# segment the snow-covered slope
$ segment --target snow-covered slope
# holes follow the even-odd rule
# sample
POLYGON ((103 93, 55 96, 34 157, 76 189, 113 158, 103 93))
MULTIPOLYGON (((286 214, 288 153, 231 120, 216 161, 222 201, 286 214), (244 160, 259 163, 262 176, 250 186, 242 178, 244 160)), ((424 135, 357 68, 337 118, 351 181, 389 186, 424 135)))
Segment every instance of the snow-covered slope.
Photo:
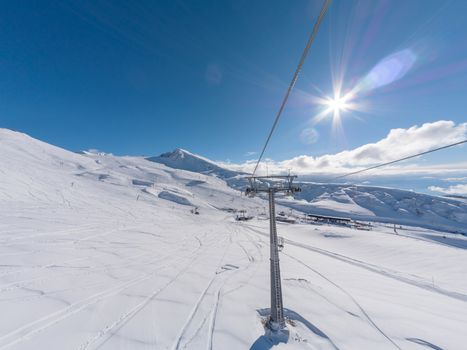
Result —
MULTIPOLYGON (((269 305, 269 255, 268 221, 260 219, 239 223, 227 209, 247 209, 253 214, 263 211, 266 204, 261 198, 246 198, 232 188, 217 174, 181 170, 139 157, 120 157, 94 152, 73 153, 8 130, 0 131, 0 349, 24 350, 28 349, 109 349, 254 349, 390 349, 464 349, 467 339, 464 330, 467 326, 467 238, 414 227, 405 227, 395 234, 391 228, 376 224, 372 231, 358 231, 348 227, 278 224, 279 234, 285 237, 285 247, 281 254, 284 301, 290 334, 287 344, 274 344, 266 335, 262 324, 269 305), (191 212, 192 206, 199 207, 199 216, 191 212)), ((345 191, 331 200, 329 206, 348 201, 345 191)), ((322 205, 327 199, 321 194, 316 196, 322 205)))
MULTIPOLYGON (((432 196, 409 191, 382 187, 300 182, 300 186, 302 190, 296 197, 297 200, 281 200, 280 204, 308 213, 349 217, 355 219, 422 226, 428 228, 449 230, 455 232, 467 233, 467 203, 460 199, 432 196)), ((213 174, 225 180, 227 184, 233 188, 240 190, 244 189, 247 183, 242 174, 222 168, 214 162, 202 157, 177 148, 175 151, 148 159, 164 164, 175 169, 183 169, 206 174, 213 174)))
POLYGON ((39 203, 44 206, 64 203, 68 206, 79 205, 83 198, 93 199, 103 192, 103 200, 106 195, 124 194, 124 198, 154 200, 158 197, 168 201, 190 203, 194 206, 210 208, 226 203, 235 203, 236 200, 245 202, 238 205, 254 206, 253 202, 245 201, 239 192, 230 188, 219 178, 188 171, 176 170, 140 157, 118 157, 100 152, 86 152, 74 153, 48 144, 32 138, 24 134, 0 128, 0 155, 2 162, 0 188, 0 200, 8 201, 9 205, 31 205, 39 203))
POLYGON ((288 205, 306 212, 319 214, 344 216, 356 219, 423 226, 429 228, 449 230, 455 232, 462 232, 467 234, 467 205, 464 201, 451 198, 432 196, 409 191, 390 188, 378 187, 328 184, 301 183, 302 192, 295 197, 302 202, 288 201, 288 205))
POLYGON ((179 148, 178 148, 173 151, 161 154, 160 156, 147 158, 148 160, 166 165, 173 168, 178 169, 187 170, 193 172, 197 172, 205 174, 215 175, 225 180, 239 175, 240 173, 226 169, 219 166, 214 162, 208 159, 179 148))

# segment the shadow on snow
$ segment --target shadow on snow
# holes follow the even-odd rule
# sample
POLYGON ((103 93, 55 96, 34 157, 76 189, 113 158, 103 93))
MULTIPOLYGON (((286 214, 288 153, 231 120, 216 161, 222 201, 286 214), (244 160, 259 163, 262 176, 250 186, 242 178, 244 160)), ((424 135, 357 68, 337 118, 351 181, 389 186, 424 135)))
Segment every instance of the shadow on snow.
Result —
MULTIPOLYGON (((269 330, 265 328, 265 334, 260 336, 255 342, 251 345, 250 350, 268 350, 282 342, 287 342, 288 336, 284 339, 284 337, 277 336, 269 330)), ((284 308, 284 315, 288 320, 300 322, 312 332, 316 335, 327 340, 334 349, 338 350, 338 348, 326 334, 313 324, 296 312, 292 310, 284 308)), ((264 309, 258 309, 257 311, 260 316, 264 318, 268 317, 270 315, 270 311, 269 307, 264 309)))

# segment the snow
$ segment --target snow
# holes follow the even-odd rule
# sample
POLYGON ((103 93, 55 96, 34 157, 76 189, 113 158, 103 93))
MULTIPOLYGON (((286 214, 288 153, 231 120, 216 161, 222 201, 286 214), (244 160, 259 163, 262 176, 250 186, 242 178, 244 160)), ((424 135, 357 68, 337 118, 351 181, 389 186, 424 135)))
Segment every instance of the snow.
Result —
POLYGON ((431 229, 439 229, 467 234, 467 203, 463 201, 449 198, 432 196, 399 189, 369 186, 333 184, 301 183, 302 192, 298 194, 297 199, 304 199, 306 202, 288 202, 288 206, 310 213, 341 216, 342 211, 348 216, 355 219, 420 226, 431 229))
POLYGON ((149 157, 148 160, 166 165, 173 168, 181 169, 199 173, 214 174, 224 179, 234 177, 240 173, 220 167, 214 162, 208 159, 179 148, 174 150, 174 151, 162 154, 157 157, 149 157))
POLYGON ((192 205, 192 204, 186 197, 167 191, 161 191, 158 195, 159 198, 165 199, 179 204, 186 205, 192 205))
MULTIPOLYGON (((281 204, 307 213, 337 216, 346 216, 354 219, 421 226, 430 229, 439 229, 454 232, 467 234, 467 202, 461 198, 443 197, 432 196, 405 190, 383 187, 342 184, 316 183, 299 181, 302 191, 296 196, 296 200, 279 200, 281 204)), ((224 169, 212 161, 200 156, 181 149, 177 149, 172 152, 165 153, 157 157, 150 157, 149 160, 163 164, 173 168, 214 175, 222 179, 231 187, 242 191, 248 183, 245 178, 246 174, 224 169)))
POLYGON ((269 252, 268 221, 260 218, 238 223, 227 209, 246 209, 253 215, 263 212, 267 204, 262 198, 246 198, 233 187, 242 185, 241 175, 222 172, 223 168, 209 168, 194 155, 180 157, 169 164, 139 157, 119 157, 100 152, 73 153, 8 130, 0 129, 0 315, 0 349, 270 349, 465 349, 467 320, 467 237, 446 232, 442 227, 465 229, 465 205, 459 201, 391 189, 338 185, 322 188, 312 183, 297 201, 282 199, 281 203, 290 207, 327 211, 344 216, 370 217, 375 223, 372 231, 327 225, 278 223, 278 233, 285 238, 285 249, 280 253, 284 298, 289 332, 287 344, 269 336, 262 325, 269 308, 269 252), (200 215, 190 213, 191 206, 199 207, 200 215), (387 224, 400 219, 401 228, 387 224), (426 229, 426 217, 432 229, 426 229))

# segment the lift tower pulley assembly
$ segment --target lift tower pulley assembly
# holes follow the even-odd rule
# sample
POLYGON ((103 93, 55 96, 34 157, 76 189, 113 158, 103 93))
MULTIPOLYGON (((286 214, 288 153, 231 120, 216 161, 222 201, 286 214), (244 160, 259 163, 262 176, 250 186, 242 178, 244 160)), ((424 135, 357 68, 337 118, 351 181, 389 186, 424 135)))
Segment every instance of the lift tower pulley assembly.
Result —
POLYGON ((292 182, 296 176, 287 175, 285 176, 256 176, 248 177, 249 185, 246 189, 245 194, 252 197, 261 192, 268 193, 269 205, 270 229, 270 272, 271 294, 271 311, 270 318, 268 322, 268 327, 274 331, 279 331, 285 328, 285 321, 283 309, 282 293, 280 272, 279 255, 279 245, 276 226, 275 203, 275 193, 283 193, 286 195, 293 195, 301 190, 298 186, 294 186, 292 182))

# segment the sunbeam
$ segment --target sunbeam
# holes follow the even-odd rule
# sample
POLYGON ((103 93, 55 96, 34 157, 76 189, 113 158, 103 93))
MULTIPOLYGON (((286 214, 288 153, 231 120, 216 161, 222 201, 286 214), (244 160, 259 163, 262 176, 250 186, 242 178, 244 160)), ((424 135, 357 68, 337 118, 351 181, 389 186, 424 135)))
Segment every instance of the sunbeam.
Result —
POLYGON ((343 79, 333 79, 333 96, 325 96, 321 97, 315 96, 310 96, 310 100, 321 107, 318 113, 312 119, 312 123, 316 124, 330 118, 332 125, 333 134, 339 133, 343 134, 342 118, 344 113, 355 111, 365 111, 365 107, 363 102, 363 98, 373 91, 381 87, 392 84, 406 75, 413 66, 417 59, 417 55, 411 49, 406 49, 387 56, 378 63, 364 76, 356 81, 351 89, 342 94, 343 86, 343 79))
POLYGON ((353 110, 358 110, 359 108, 357 104, 351 100, 353 100, 355 96, 352 92, 347 93, 343 95, 340 94, 340 84, 335 87, 333 97, 318 98, 314 98, 314 101, 318 104, 322 106, 322 110, 315 116, 313 117, 312 122, 315 124, 319 123, 327 119, 331 119, 333 134, 343 134, 342 117, 343 113, 353 110))

